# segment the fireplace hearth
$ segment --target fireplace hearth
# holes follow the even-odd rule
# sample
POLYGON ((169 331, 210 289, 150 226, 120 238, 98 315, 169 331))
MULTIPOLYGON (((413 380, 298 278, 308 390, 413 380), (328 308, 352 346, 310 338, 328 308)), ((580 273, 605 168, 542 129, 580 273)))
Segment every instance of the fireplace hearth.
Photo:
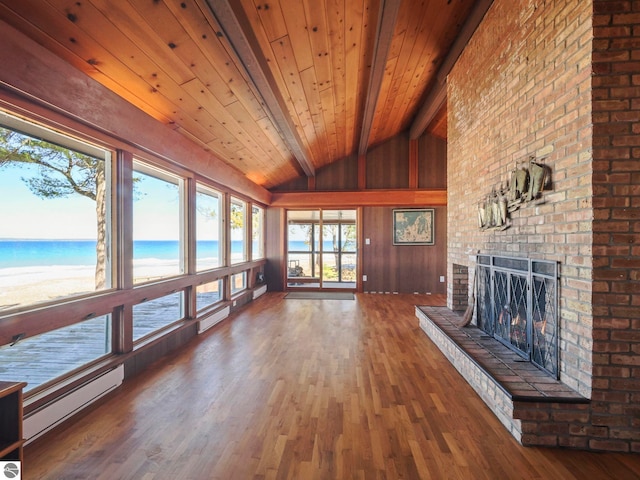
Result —
POLYGON ((558 360, 558 331, 559 327, 557 302, 558 278, 558 266, 556 262, 488 255, 477 255, 477 284, 477 326, 522 357, 557 379, 559 375, 558 360))

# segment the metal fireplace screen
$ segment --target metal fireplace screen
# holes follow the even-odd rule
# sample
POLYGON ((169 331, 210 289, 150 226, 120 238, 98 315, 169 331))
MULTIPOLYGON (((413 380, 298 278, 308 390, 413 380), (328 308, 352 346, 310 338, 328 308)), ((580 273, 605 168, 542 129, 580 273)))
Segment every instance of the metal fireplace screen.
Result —
POLYGON ((559 322, 557 314, 557 262, 481 255, 477 257, 477 324, 479 328, 491 335, 524 358, 530 361, 558 379, 558 334, 559 322))

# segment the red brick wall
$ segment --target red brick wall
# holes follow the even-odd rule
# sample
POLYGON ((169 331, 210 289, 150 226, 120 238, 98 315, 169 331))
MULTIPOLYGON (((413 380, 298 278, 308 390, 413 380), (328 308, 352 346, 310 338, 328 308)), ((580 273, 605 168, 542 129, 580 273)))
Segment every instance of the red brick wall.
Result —
POLYGON ((593 367, 592 424, 602 427, 603 433, 590 441, 593 448, 640 452, 640 87, 640 1, 609 1, 595 0, 594 4, 593 81, 593 215, 593 340, 594 344, 593 367))
POLYGON ((450 279, 453 264, 474 265, 473 253, 482 252, 560 261, 561 380, 592 400, 578 423, 567 419, 568 446, 601 450, 640 452, 640 1, 550 0, 543 2, 528 0, 496 0, 448 78, 448 266, 450 279), (531 156, 543 158, 552 171, 553 187, 544 193, 544 204, 525 206, 512 214, 511 227, 503 231, 479 231, 474 213, 478 202, 494 187, 507 182, 511 169, 531 156))
POLYGON ((561 380, 587 397, 591 394, 592 347, 591 330, 591 169, 591 67, 592 14, 590 1, 566 1, 496 0, 448 78, 448 132, 449 270, 452 264, 474 265, 474 259, 468 255, 479 252, 560 261, 561 380), (533 156, 545 162, 552 170, 552 189, 544 192, 542 205, 527 204, 511 215, 511 227, 503 231, 479 231, 476 218, 477 204, 495 187, 506 185, 512 170, 533 156))

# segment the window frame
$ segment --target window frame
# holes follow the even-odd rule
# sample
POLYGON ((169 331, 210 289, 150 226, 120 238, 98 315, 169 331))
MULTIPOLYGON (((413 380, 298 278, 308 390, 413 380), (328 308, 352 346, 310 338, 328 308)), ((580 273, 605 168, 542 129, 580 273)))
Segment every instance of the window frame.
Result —
POLYGON ((234 273, 229 276, 230 290, 231 298, 236 297, 248 289, 248 277, 247 272, 248 271, 244 270, 239 272, 234 273), (242 280, 242 286, 239 288, 234 288, 234 280, 236 277, 241 276, 242 280))
MULTIPOLYGON (((105 287, 97 290, 66 294, 50 300, 40 300, 30 303, 21 304, 0 312, 0 318, 10 315, 41 308, 47 308, 85 298, 90 298, 114 290, 118 287, 115 272, 113 234, 116 219, 113 205, 116 199, 114 175, 115 163, 115 150, 107 145, 92 139, 84 138, 75 132, 71 132, 13 112, 5 108, 0 103, 0 126, 28 137, 46 142, 80 154, 85 155, 104 162, 105 186, 105 208, 104 212, 105 232, 105 287)), ((96 244, 100 240, 96 237, 96 244)), ((99 260, 96 254, 96 262, 99 260)))
MULTIPOLYGON (((141 355, 174 332, 188 327, 222 306, 231 305, 230 278, 242 269, 245 287, 235 295, 234 300, 251 294, 252 284, 248 273, 264 269, 266 259, 248 261, 251 245, 247 231, 251 199, 209 178, 204 177, 166 157, 155 156, 152 144, 143 149, 72 119, 25 102, 20 108, 7 101, 0 91, 0 109, 34 124, 57 131, 63 136, 94 145, 110 154, 109 172, 111 183, 107 216, 111 222, 111 232, 108 239, 111 250, 111 289, 65 299, 44 305, 30 306, 14 311, 0 311, 0 344, 7 345, 23 335, 29 337, 77 324, 97 316, 111 315, 111 352, 104 357, 80 367, 69 373, 55 379, 49 384, 36 387, 25 395, 25 413, 29 414, 49 402, 71 391, 74 385, 87 382, 118 365, 125 359, 141 355), (182 182, 180 199, 181 231, 183 245, 180 249, 183 274, 147 283, 134 284, 132 270, 133 248, 133 209, 134 161, 143 164, 177 178, 182 182), (223 215, 227 214, 231 195, 244 203, 244 233, 245 265, 230 267, 226 258, 219 268, 202 272, 195 272, 195 228, 194 211, 196 182, 223 195, 223 215), (132 316, 134 304, 182 291, 182 317, 151 333, 133 341, 132 316), (223 289, 221 301, 206 308, 201 312, 196 311, 195 289, 199 283, 221 280, 223 289), (22 111, 20 115, 15 114, 16 109, 22 111)), ((225 221, 223 230, 223 253, 227 253, 229 221, 225 221)))
MULTIPOLYGON (((133 178, 137 172, 153 178, 171 184, 175 181, 178 188, 178 249, 178 272, 151 278, 140 282, 135 282, 135 264, 131 272, 134 286, 137 287, 145 284, 158 282, 188 274, 188 268, 187 235, 185 231, 185 226, 188 221, 186 213, 186 202, 187 192, 186 183, 187 179, 182 175, 178 173, 157 165, 137 156, 133 158, 131 169, 133 178)), ((135 200, 133 200, 131 206, 132 211, 131 216, 131 229, 132 235, 135 235, 135 213, 134 208, 135 200)), ((136 238, 132 236, 131 254, 134 265, 136 260, 134 249, 136 238)), ((135 195, 135 190, 131 193, 132 199, 135 195)))
POLYGON ((227 265, 226 250, 225 246, 227 237, 224 226, 226 223, 225 194, 222 192, 200 181, 196 181, 194 204, 196 211, 194 215, 195 217, 193 221, 194 225, 194 244, 195 272, 198 273, 216 269, 227 265), (198 255, 197 242, 199 241, 197 228, 198 224, 198 209, 197 202, 198 194, 213 196, 217 196, 219 217, 217 220, 218 238, 218 260, 217 264, 209 268, 198 268, 198 255))
POLYGON ((232 266, 244 263, 248 261, 248 232, 247 221, 249 216, 248 213, 248 202, 234 195, 229 195, 229 205, 228 214, 229 236, 228 249, 229 253, 228 264, 232 266), (242 252, 241 256, 238 260, 234 260, 233 251, 233 244, 234 240, 233 229, 233 205, 238 205, 242 206, 243 217, 243 221, 241 237, 242 245, 242 252))
POLYGON ((266 228, 265 227, 266 213, 265 209, 259 205, 253 203, 251 207, 251 259, 252 261, 264 259, 266 254, 265 241, 266 228), (257 211, 259 220, 257 223, 259 229, 256 233, 256 221, 254 219, 257 211), (258 246, 257 253, 255 246, 258 246))

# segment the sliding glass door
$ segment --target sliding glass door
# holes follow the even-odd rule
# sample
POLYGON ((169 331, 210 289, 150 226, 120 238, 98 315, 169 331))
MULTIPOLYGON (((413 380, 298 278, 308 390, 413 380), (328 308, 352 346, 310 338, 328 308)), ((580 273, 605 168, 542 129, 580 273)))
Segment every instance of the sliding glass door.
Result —
POLYGON ((356 210, 319 210, 287 211, 287 288, 328 289, 348 289, 352 290, 356 288, 357 257, 356 210))

